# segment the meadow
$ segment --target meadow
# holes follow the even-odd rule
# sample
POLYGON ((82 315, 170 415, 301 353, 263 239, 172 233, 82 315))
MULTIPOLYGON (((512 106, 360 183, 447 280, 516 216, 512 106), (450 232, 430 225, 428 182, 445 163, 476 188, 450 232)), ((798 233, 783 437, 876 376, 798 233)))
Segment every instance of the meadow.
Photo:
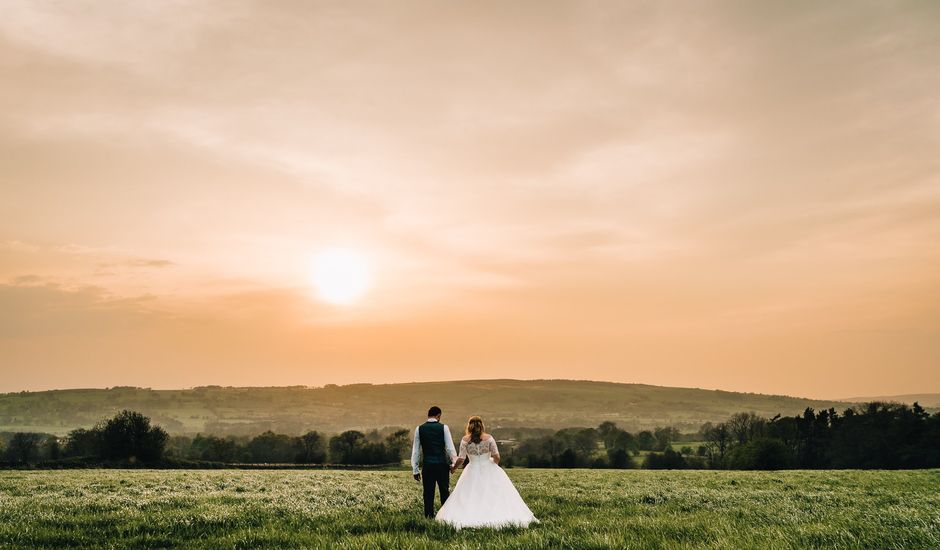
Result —
POLYGON ((940 470, 902 471, 784 471, 774 472, 508 469, 509 474, 541 523, 527 530, 455 530, 420 517, 420 490, 407 471, 74 470, 70 471, 0 471, 0 547, 91 547, 136 548, 180 546, 190 547, 437 548, 730 548, 940 548, 940 470))

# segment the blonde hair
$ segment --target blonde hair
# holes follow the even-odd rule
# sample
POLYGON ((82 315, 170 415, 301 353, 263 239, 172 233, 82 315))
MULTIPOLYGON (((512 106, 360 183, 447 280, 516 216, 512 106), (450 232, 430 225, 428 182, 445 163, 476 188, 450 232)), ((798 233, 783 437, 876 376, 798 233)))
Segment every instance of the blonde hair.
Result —
POLYGON ((469 418, 466 430, 466 435, 470 436, 470 441, 474 443, 479 443, 485 430, 485 426, 481 417, 479 416, 473 416, 469 418))

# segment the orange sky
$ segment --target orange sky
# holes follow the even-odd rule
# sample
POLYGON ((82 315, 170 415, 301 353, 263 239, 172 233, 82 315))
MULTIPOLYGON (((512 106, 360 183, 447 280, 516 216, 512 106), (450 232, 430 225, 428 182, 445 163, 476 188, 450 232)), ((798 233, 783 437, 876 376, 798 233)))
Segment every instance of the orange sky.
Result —
POLYGON ((940 391, 940 37, 940 7, 934 3, 782 3, 472 2, 64 2, 7 2, 0 24, 0 391, 73 387, 309 384, 485 378, 579 378, 826 397, 940 391), (329 246, 356 250, 372 264, 373 288, 350 307, 323 303, 311 285, 311 258, 329 246))

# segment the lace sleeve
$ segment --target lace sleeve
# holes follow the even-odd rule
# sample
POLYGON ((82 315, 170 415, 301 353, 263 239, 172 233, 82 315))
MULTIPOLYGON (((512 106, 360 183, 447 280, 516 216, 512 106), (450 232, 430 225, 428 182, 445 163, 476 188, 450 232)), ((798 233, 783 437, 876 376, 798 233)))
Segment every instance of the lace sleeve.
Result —
POLYGON ((499 453, 497 446, 496 441, 494 437, 491 437, 489 441, 489 448, 491 455, 498 455, 499 453))
POLYGON ((466 459, 467 457, 467 444, 466 439, 462 438, 461 440, 459 449, 458 458, 466 459))

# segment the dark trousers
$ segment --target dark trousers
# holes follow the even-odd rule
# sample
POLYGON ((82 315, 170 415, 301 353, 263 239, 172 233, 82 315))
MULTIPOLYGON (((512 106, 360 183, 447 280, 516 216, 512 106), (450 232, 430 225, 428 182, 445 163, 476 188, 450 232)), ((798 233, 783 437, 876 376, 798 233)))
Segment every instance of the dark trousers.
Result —
POLYGON ((445 464, 425 464, 422 469, 422 474, 424 505, 424 513, 427 518, 434 518, 434 505, 435 483, 439 489, 441 505, 443 505, 449 495, 449 465, 445 464))

